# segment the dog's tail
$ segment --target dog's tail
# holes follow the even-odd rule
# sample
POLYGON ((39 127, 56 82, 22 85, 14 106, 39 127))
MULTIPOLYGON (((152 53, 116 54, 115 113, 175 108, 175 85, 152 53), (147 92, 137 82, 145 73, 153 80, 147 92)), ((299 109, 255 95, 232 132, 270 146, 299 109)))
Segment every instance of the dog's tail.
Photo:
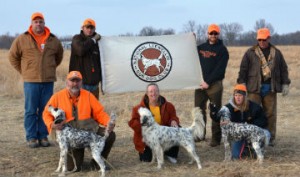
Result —
POLYGON ((110 115, 110 120, 105 131, 105 137, 106 139, 109 135, 108 129, 111 129, 113 125, 114 126, 115 126, 116 120, 117 117, 115 112, 113 110, 110 115))
POLYGON ((193 120, 194 120, 190 128, 192 129, 194 140, 197 141, 203 140, 205 135, 204 132, 205 134, 205 123, 203 117, 203 116, 199 107, 195 107, 194 109, 193 107, 192 114, 193 120))

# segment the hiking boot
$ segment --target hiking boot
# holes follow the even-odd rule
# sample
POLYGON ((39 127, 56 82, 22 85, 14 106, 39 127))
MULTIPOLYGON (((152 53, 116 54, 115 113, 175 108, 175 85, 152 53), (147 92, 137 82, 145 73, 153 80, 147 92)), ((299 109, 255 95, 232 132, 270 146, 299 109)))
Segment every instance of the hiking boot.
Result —
POLYGON ((47 138, 42 138, 44 139, 39 140, 40 146, 45 147, 49 147, 50 145, 50 144, 47 138))
POLYGON ((211 141, 209 145, 209 146, 214 147, 218 146, 219 144, 220 146, 220 142, 212 141, 211 141))
POLYGON ((32 139, 28 141, 28 146, 31 148, 35 148, 39 147, 39 145, 38 140, 34 139, 32 139))
POLYGON ((177 163, 177 159, 173 157, 167 156, 166 156, 169 162, 173 164, 176 164, 177 163))

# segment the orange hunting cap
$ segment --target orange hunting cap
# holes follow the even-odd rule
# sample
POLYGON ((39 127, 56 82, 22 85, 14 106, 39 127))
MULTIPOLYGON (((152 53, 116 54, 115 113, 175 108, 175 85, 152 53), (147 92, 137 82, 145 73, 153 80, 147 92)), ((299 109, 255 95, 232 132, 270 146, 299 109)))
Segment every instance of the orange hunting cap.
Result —
POLYGON ((39 12, 36 12, 32 14, 31 19, 32 20, 33 20, 38 17, 43 19, 44 21, 44 17, 43 14, 39 12))
POLYGON ((215 32, 220 33, 220 27, 219 26, 215 24, 210 24, 212 25, 209 25, 208 29, 208 33, 215 31, 215 32))
POLYGON ((88 19, 85 19, 82 25, 83 26, 92 26, 96 27, 96 24, 94 20, 90 18, 86 18, 88 19))
POLYGON ((82 80, 82 76, 80 72, 78 71, 70 71, 68 75, 67 74, 67 79, 70 80, 74 79, 78 79, 82 80))
POLYGON ((270 32, 268 28, 260 28, 262 29, 258 29, 257 34, 257 39, 268 39, 266 38, 270 37, 270 32))
POLYGON ((234 89, 234 93, 239 93, 245 96, 247 93, 247 89, 245 85, 243 84, 239 84, 235 85, 234 89))

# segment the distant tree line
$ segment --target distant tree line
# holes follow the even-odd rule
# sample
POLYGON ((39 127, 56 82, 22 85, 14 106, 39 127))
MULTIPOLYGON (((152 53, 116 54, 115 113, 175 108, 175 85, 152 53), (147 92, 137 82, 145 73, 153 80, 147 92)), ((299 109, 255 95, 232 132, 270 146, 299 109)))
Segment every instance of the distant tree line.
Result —
MULTIPOLYGON (((263 19, 260 19, 255 22, 253 29, 249 31, 243 32, 243 26, 238 23, 227 23, 219 24, 221 31, 221 38, 226 46, 247 46, 252 45, 256 43, 256 33, 257 29, 261 28, 266 27, 270 30, 272 38, 270 43, 277 45, 300 45, 300 31, 280 35, 276 33, 274 27, 263 19)), ((196 24, 196 22, 191 20, 187 22, 187 23, 183 25, 183 31, 179 33, 185 33, 192 32, 196 34, 197 44, 205 42, 207 38, 207 29, 209 24, 196 24)), ((150 26, 147 26, 142 28, 138 34, 134 34, 129 32, 124 34, 120 34, 119 36, 146 36, 169 35, 176 34, 175 30, 171 28, 167 29, 156 29, 150 26)), ((8 33, 6 34, 0 35, 0 48, 5 49, 9 49, 13 41, 18 34, 12 36, 8 33)), ((72 40, 72 36, 65 36, 59 38, 62 42, 67 43, 72 40)))

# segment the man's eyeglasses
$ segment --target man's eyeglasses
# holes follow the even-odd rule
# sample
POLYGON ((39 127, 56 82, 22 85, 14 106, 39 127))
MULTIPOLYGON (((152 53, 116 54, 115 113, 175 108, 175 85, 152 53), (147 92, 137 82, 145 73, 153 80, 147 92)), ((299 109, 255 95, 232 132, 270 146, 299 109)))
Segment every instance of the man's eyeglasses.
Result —
POLYGON ((216 32, 213 32, 209 33, 209 35, 218 35, 220 34, 216 32))
POLYGON ((259 42, 263 41, 264 42, 267 40, 265 39, 258 39, 259 42))
POLYGON ((90 29, 94 29, 95 27, 92 25, 88 25, 90 26, 86 26, 86 28, 90 29))

